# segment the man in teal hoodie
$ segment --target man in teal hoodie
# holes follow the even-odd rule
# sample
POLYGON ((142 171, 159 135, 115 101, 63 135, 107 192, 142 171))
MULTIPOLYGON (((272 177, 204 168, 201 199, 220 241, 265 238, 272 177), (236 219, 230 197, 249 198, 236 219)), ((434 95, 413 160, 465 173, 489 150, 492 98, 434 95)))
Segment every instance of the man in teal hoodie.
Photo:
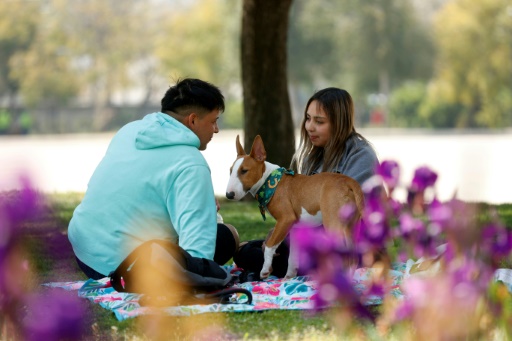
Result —
POLYGON ((200 151, 205 150, 213 135, 219 131, 217 123, 220 114, 224 109, 224 98, 219 89, 213 85, 197 79, 183 79, 168 89, 161 102, 161 111, 146 115, 143 119, 132 122, 121 128, 113 138, 104 157, 91 177, 83 200, 75 210, 69 225, 68 235, 80 268, 90 278, 97 279, 107 276, 137 247, 150 240, 173 241, 193 257, 215 261, 221 265, 230 259, 238 247, 236 230, 231 225, 217 224, 217 204, 214 195, 209 166, 200 151))

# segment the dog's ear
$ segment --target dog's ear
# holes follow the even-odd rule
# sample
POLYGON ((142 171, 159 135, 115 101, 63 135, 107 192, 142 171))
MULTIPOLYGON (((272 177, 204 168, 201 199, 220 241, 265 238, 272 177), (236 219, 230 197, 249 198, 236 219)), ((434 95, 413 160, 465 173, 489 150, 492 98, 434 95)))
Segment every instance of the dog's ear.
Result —
POLYGON ((241 144, 240 145, 239 135, 237 135, 236 140, 236 145, 238 157, 246 155, 245 151, 241 144))
POLYGON ((260 135, 257 135, 254 140, 251 151, 250 156, 259 161, 265 161, 266 159, 266 152, 261 138, 260 135))

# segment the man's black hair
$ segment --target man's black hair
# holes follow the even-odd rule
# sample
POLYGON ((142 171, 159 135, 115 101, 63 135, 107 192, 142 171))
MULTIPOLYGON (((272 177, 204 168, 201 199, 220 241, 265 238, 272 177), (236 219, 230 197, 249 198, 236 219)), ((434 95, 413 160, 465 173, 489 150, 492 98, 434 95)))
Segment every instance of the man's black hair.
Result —
POLYGON ((223 112, 225 108, 224 97, 219 89, 215 86, 205 81, 190 78, 186 78, 181 80, 178 80, 176 84, 168 89, 161 101, 161 112, 172 112, 176 114, 187 114, 192 110, 197 110, 209 112, 217 109, 223 112))

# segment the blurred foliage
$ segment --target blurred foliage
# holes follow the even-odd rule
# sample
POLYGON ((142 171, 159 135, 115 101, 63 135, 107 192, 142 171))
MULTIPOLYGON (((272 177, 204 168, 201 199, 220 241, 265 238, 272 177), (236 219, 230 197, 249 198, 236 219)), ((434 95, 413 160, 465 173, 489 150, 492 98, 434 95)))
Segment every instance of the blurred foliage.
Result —
MULTIPOLYGON (((93 0, 82 2, 63 0, 43 1, 0 1, 0 106, 12 114, 10 124, 18 125, 3 130, 11 133, 53 131, 111 130, 156 108, 167 86, 178 78, 193 77, 205 79, 219 86, 226 96, 227 108, 220 121, 224 128, 241 128, 243 124, 240 60, 240 38, 242 2, 237 0, 151 1, 127 0, 120 6, 116 0, 93 0), (77 114, 87 108, 87 118, 77 114), (79 123, 61 122, 70 118, 79 123), (47 121, 62 121, 52 125, 47 121)), ((306 101, 314 91, 331 85, 346 89, 355 97, 358 124, 367 126, 373 105, 369 99, 377 95, 385 100, 379 104, 388 115, 383 122, 387 126, 444 128, 512 127, 512 5, 509 0, 439 0, 428 2, 416 0, 338 0, 294 0, 291 10, 288 39, 288 73, 293 109, 300 114, 306 101)))
POLYGON ((226 101, 226 105, 225 112, 221 115, 219 124, 224 128, 229 129, 237 129, 243 126, 243 105, 242 100, 230 99, 228 98, 226 101))
POLYGON ((11 124, 12 120, 11 115, 7 110, 3 109, 1 110, 0 111, 0 133, 5 132, 8 130, 11 124))
POLYGON ((345 48, 350 51, 351 71, 355 73, 356 87, 361 91, 382 93, 389 96, 390 91, 404 81, 413 79, 426 80, 431 76, 432 62, 434 56, 433 43, 429 34, 428 28, 419 21, 420 13, 415 12, 411 2, 399 0, 373 0, 362 3, 355 1, 349 1, 347 19, 352 18, 354 25, 346 30, 345 48))
POLYGON ((512 125, 512 63, 512 3, 508 0, 453 0, 442 9, 436 18, 434 30, 440 53, 436 61, 437 67, 437 76, 434 80, 436 85, 445 87, 446 102, 454 104, 462 105, 461 119, 457 121, 457 125, 463 127, 479 126, 495 128, 512 125))
POLYGON ((416 79, 427 81, 431 75, 434 51, 427 25, 419 20, 421 13, 416 11, 411 1, 392 0, 378 1, 374 0, 362 2, 356 0, 328 1, 313 1, 296 0, 290 26, 290 76, 292 81, 311 84, 316 88, 333 84, 349 90, 354 94, 381 93, 388 95, 390 90, 405 80, 416 79))
POLYGON ((404 84, 393 92, 390 98, 389 105, 389 125, 396 127, 428 127, 428 120, 426 120, 420 115, 415 115, 410 113, 418 113, 421 105, 426 95, 426 87, 424 83, 420 82, 409 82, 404 84))
POLYGON ((225 128, 240 128, 243 124, 243 118, 241 96, 239 88, 240 80, 240 65, 239 61, 240 49, 239 43, 241 12, 242 2, 235 0, 202 0, 188 3, 177 11, 172 11, 171 16, 162 22, 155 40, 155 55, 161 64, 162 72, 172 80, 185 77, 196 77, 211 81, 222 89, 225 95, 226 103, 226 110, 221 116, 220 124, 225 128))
POLYGON ((13 76, 12 72, 15 71, 9 66, 9 61, 25 51, 31 46, 35 38, 36 33, 39 26, 40 14, 38 6, 36 2, 14 2, 2 1, 0 4, 0 94, 10 98, 15 95, 19 89, 19 84, 13 76))
MULTIPOLYGON (((429 123, 429 127, 440 128, 472 127, 467 124, 467 116, 465 115, 463 105, 460 103, 452 101, 448 99, 448 93, 447 84, 440 82, 431 82, 427 88, 427 91, 420 106, 417 113, 424 121, 429 123)), ((415 114, 413 111, 411 115, 415 114)))
POLYGON ((198 77, 209 80, 220 86, 226 87, 240 79, 239 53, 239 44, 238 37, 240 33, 238 22, 241 15, 241 2, 234 0, 205 0, 191 2, 189 6, 184 6, 180 11, 172 12, 170 17, 159 25, 159 29, 162 33, 158 35, 155 47, 156 54, 166 72, 173 76, 186 77, 198 77))
POLYGON ((62 0, 51 0, 40 8, 42 18, 34 41, 29 50, 11 60, 14 76, 20 82, 21 90, 25 103, 30 107, 48 108, 52 113, 80 97, 87 98, 93 113, 92 128, 101 130, 110 117, 104 108, 109 106, 114 92, 119 89, 127 89, 132 84, 129 75, 132 65, 145 56, 140 51, 152 52, 146 48, 151 41, 139 37, 146 32, 144 25, 147 7, 142 2, 132 1, 120 7, 117 1, 92 1, 76 3, 62 0))
POLYGON ((478 1, 454 0, 447 3, 436 15, 433 30, 439 56, 435 60, 436 71, 433 78, 422 86, 418 83, 402 85, 393 92, 390 99, 390 111, 391 125, 411 127, 456 128, 472 128, 476 127, 493 128, 508 127, 512 125, 512 47, 512 4, 507 0, 478 1))

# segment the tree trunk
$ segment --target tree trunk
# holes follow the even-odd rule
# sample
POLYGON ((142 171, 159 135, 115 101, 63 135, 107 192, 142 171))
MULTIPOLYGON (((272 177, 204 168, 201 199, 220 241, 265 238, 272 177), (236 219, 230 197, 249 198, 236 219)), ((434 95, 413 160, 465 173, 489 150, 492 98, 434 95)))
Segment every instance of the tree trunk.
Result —
POLYGON ((253 140, 256 135, 261 135, 265 146, 268 161, 284 167, 288 167, 295 149, 294 127, 292 117, 287 82, 287 42, 288 18, 292 0, 271 1, 267 0, 244 0, 242 20, 241 47, 242 80, 244 101, 244 147, 248 152, 251 148, 253 140))

